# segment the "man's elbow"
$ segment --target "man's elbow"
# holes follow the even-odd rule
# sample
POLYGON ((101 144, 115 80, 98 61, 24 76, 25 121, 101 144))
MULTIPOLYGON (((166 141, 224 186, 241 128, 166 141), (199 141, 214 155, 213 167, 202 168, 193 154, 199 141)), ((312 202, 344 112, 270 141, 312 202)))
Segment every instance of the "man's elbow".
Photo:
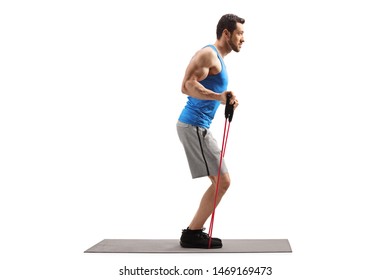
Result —
POLYGON ((183 83, 181 87, 181 92, 184 94, 188 94, 188 91, 185 83, 183 83))

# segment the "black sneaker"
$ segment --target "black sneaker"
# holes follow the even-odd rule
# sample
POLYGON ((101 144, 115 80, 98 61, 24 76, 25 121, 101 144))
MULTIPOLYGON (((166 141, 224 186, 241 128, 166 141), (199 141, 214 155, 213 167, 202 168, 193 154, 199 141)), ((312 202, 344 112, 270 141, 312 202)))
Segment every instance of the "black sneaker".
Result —
MULTIPOLYGON (((191 230, 189 228, 182 230, 182 234, 180 240, 180 245, 185 248, 201 248, 208 249, 209 247, 209 239, 210 239, 208 234, 204 232, 203 233, 204 229, 196 230, 191 230)), ((221 239, 217 238, 212 238, 210 248, 214 249, 216 248, 220 248, 222 247, 222 243, 221 239)))

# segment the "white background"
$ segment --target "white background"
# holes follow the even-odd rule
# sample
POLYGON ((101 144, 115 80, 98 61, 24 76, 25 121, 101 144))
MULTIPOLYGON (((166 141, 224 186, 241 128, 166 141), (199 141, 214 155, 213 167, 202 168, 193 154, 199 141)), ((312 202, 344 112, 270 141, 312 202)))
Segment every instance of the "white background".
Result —
MULTIPOLYGON (((390 171, 389 95, 390 59, 390 10, 385 1, 127 1, 2 1, 0 5, 0 151, 1 279, 121 279, 119 269, 124 267, 170 267, 211 269, 215 266, 273 266, 274 274, 268 279, 388 279, 389 231, 388 227, 390 171), (195 51, 207 44, 215 42, 215 28, 220 15, 234 13, 245 18, 245 43, 240 53, 231 53, 225 58, 230 78, 229 89, 234 91, 240 101, 231 126, 226 156, 232 180, 232 186, 217 211, 213 235, 223 238, 289 238, 293 254, 231 254, 170 255, 84 254, 84 250, 107 238, 180 238, 181 230, 187 226, 208 183, 207 179, 191 180, 184 153, 176 133, 176 120, 187 98, 179 91, 185 68, 195 51)), ((221 108, 211 128, 216 138, 221 141, 224 121, 221 108)))

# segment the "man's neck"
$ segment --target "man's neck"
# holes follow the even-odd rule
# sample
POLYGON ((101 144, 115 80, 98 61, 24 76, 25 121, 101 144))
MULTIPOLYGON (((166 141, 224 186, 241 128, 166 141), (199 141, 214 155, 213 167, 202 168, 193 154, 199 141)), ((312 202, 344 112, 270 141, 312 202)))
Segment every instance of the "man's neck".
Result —
POLYGON ((219 40, 217 40, 214 44, 214 45, 217 49, 219 53, 223 58, 228 54, 231 52, 231 48, 225 43, 219 40))

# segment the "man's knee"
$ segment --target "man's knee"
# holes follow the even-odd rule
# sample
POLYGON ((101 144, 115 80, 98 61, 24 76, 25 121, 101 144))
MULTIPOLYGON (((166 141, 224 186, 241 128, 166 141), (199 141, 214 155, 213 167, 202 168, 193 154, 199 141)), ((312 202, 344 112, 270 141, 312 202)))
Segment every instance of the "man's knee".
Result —
POLYGON ((225 192, 227 191, 230 186, 231 182, 230 177, 228 176, 222 176, 221 185, 221 190, 225 192))
MULTIPOLYGON (((224 174, 223 173, 220 177, 219 183, 218 185, 218 189, 221 194, 224 194, 228 189, 230 187, 231 181, 228 173, 224 174)), ((217 182, 217 177, 211 179, 213 183, 215 187, 217 182)))
MULTIPOLYGON (((226 174, 222 174, 219 179, 218 190, 223 192, 224 193, 229 189, 230 185, 230 178, 229 173, 224 173, 226 174)), ((210 178, 215 188, 216 184, 217 186, 218 177, 216 176, 211 176, 210 178)))

